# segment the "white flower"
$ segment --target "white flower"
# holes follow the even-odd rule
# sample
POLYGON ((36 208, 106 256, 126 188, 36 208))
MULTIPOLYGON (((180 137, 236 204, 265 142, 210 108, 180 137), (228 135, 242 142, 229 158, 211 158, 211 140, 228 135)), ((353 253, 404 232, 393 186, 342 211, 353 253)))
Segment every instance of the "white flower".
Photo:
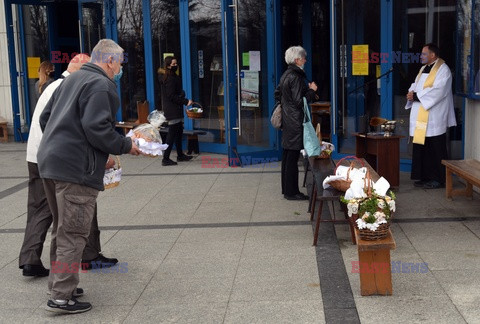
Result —
POLYGON ((386 216, 383 212, 378 212, 378 211, 374 213, 374 218, 375 216, 376 220, 381 221, 379 220, 384 220, 386 216))
POLYGON ((364 220, 365 220, 371 215, 370 212, 366 212, 362 215, 361 219, 364 220))
POLYGON ((395 202, 394 200, 390 200, 388 203, 388 204, 390 211, 395 212, 396 208, 395 202))
POLYGON ((356 220, 359 229, 368 229, 372 231, 376 231, 377 228, 382 224, 386 223, 388 222, 384 219, 382 220, 378 220, 374 223, 367 223, 362 219, 357 219, 357 222, 356 220))
POLYGON ((358 212, 358 203, 354 202, 349 202, 347 205, 348 215, 350 218, 353 214, 357 214, 358 212))
POLYGON ((385 201, 380 199, 378 201, 378 205, 377 203, 378 208, 382 209, 385 208, 386 204, 385 206, 385 201))

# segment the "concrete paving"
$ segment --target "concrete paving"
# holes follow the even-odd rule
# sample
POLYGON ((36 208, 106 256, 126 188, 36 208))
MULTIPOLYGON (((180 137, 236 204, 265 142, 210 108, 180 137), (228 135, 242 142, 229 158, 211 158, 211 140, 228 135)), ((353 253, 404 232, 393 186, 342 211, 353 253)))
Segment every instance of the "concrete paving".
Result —
MULTIPOLYGON (((163 167, 159 158, 121 156, 123 176, 120 186, 100 193, 98 203, 103 254, 118 258, 126 271, 111 273, 80 273, 80 286, 86 290, 81 300, 93 303, 92 311, 75 315, 55 315, 44 310, 47 299, 47 279, 23 277, 17 264, 26 220, 27 182, 28 174, 25 159, 26 143, 0 143, 0 304, 0 322, 37 323, 85 321, 96 323, 356 323, 480 323, 480 283, 476 271, 480 266, 480 197, 476 192, 473 200, 462 197, 449 201, 444 198, 444 189, 428 190, 414 188, 407 173, 401 173, 401 185, 397 193, 397 210, 392 228, 397 247, 392 253, 392 260, 404 263, 428 263, 428 271, 424 273, 393 273, 393 296, 361 297, 359 285, 359 275, 352 272, 352 261, 358 261, 357 249, 350 241, 348 226, 322 223, 318 248, 312 247, 312 229, 305 201, 286 201, 280 193, 280 170, 278 164, 243 168, 202 168, 202 156, 225 157, 205 153, 188 162, 181 162, 176 166, 163 167)), ((49 264, 48 253, 43 253, 42 262, 49 264)), ((48 251, 50 243, 48 234, 43 251, 48 251)))

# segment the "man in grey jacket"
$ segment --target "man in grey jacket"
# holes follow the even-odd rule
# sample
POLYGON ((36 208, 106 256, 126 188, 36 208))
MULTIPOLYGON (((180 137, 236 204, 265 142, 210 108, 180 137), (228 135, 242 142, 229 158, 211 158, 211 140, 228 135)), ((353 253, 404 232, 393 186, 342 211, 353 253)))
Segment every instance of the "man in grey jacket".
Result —
POLYGON ((128 153, 137 155, 141 153, 131 138, 127 138, 114 131, 115 115, 120 103, 117 93, 115 81, 119 80, 122 74, 123 49, 112 40, 103 39, 93 48, 90 62, 83 65, 81 69, 64 80, 50 99, 40 117, 40 125, 43 131, 43 135, 37 155, 40 176, 43 180, 48 202, 53 216, 52 238, 50 254, 51 268, 48 286, 52 298, 47 302, 47 310, 62 313, 80 313, 91 309, 91 303, 77 301, 75 297, 83 290, 77 288, 79 280, 78 272, 84 247, 87 241, 93 217, 98 191, 103 190, 103 177, 109 153, 117 155, 128 153))

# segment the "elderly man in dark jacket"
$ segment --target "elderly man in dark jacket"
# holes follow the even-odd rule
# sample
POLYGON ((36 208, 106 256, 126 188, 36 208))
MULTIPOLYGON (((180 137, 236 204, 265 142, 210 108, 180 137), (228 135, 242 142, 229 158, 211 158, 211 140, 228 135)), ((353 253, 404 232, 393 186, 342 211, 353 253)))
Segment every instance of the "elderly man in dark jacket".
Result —
POLYGON ((298 182, 298 161, 301 149, 303 149, 303 120, 304 116, 303 107, 303 96, 310 102, 314 101, 319 98, 315 93, 317 87, 314 82, 308 83, 303 67, 306 61, 306 52, 301 46, 294 46, 287 49, 285 56, 285 60, 288 65, 288 68, 281 77, 279 85, 275 92, 275 98, 277 103, 281 103, 282 107, 282 144, 283 150, 281 176, 282 188, 282 193, 287 200, 305 200, 309 198, 299 191, 298 182))
POLYGON ((138 155, 140 151, 130 138, 119 135, 114 128, 115 116, 119 103, 115 81, 120 79, 122 72, 123 49, 112 40, 102 39, 93 49, 90 63, 84 64, 80 70, 64 80, 52 96, 40 117, 40 123, 43 133, 37 155, 40 176, 43 180, 48 203, 53 216, 52 238, 50 254, 51 266, 48 288, 52 297, 47 303, 47 310, 62 313, 79 313, 91 310, 91 304, 87 302, 79 302, 75 298, 83 293, 82 289, 77 287, 79 280, 78 272, 83 251, 87 241, 94 213, 98 192, 104 189, 103 180, 108 154, 118 155, 127 153, 138 155))

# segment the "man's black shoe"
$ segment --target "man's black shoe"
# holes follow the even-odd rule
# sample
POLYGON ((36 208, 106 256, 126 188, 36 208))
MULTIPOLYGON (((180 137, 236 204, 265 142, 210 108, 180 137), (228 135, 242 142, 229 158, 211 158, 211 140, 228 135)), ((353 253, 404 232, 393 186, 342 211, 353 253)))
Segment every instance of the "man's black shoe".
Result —
POLYGON ((35 265, 25 264, 23 267, 23 276, 31 276, 44 277, 49 276, 49 269, 44 268, 43 265, 35 265))
POLYGON ((92 308, 91 304, 87 302, 80 302, 73 298, 69 300, 51 300, 53 299, 48 300, 46 310, 53 312, 67 314, 71 314, 80 313, 88 311, 92 308))
POLYGON ((162 166, 178 165, 176 164, 178 163, 170 159, 163 159, 162 162, 162 166))
POLYGON ((82 260, 82 269, 85 270, 90 270, 93 268, 99 269, 108 268, 114 266, 117 262, 118 264, 118 259, 114 258, 108 258, 104 256, 100 253, 95 259, 91 260, 82 260))
POLYGON ((297 193, 297 194, 292 196, 284 195, 284 198, 288 200, 307 200, 310 198, 302 193, 297 193))
POLYGON ((180 155, 182 156, 178 156, 177 159, 178 162, 184 161, 188 161, 192 159, 193 157, 189 155, 180 155))

